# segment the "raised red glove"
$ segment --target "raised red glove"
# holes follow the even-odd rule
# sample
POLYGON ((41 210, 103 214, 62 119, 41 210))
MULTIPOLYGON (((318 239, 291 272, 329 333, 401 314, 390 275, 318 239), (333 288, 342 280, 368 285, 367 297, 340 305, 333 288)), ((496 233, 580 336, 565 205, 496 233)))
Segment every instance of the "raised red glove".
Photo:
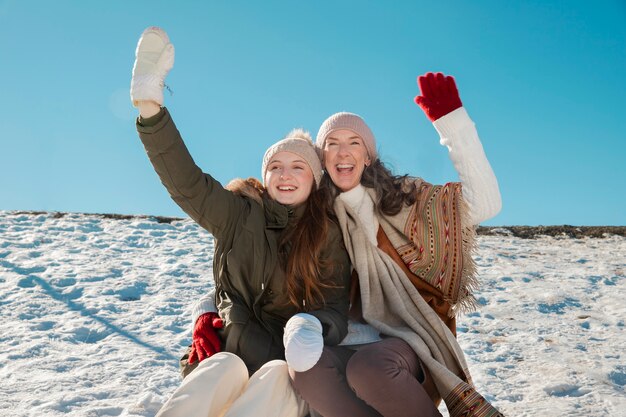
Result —
POLYGON ((433 122, 458 108, 463 107, 453 76, 446 76, 442 73, 436 73, 429 72, 422 76, 419 76, 417 80, 421 95, 416 96, 414 100, 422 109, 430 120, 433 122))
POLYGON ((200 362, 209 357, 221 351, 221 342, 216 330, 223 327, 223 321, 217 313, 211 312, 201 315, 197 320, 194 327, 192 338, 192 347, 187 363, 192 364, 197 360, 200 362))

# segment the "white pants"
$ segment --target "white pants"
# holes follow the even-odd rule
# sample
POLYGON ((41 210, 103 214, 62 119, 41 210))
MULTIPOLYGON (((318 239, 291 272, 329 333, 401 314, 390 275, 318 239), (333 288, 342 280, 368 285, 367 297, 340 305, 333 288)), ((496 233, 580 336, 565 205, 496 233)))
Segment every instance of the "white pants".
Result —
POLYGON ((158 412, 156 417, 243 417, 247 416, 288 417, 304 417, 308 411, 307 404, 293 391, 286 362, 279 360, 269 361, 249 378, 247 369, 243 361, 236 355, 226 352, 220 352, 203 361, 185 378, 180 386, 158 412))

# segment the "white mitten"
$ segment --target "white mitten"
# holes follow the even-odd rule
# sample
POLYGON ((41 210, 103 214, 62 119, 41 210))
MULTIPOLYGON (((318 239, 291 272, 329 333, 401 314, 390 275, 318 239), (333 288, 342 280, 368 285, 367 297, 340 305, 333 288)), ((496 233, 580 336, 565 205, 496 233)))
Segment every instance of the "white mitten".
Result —
POLYGON ((308 370, 316 364, 321 356, 324 344, 323 339, 321 322, 315 316, 305 313, 298 313, 291 317, 286 324, 284 334, 283 340, 285 348, 285 355, 287 363, 291 368, 297 372, 303 372, 308 370))
POLYGON ((137 107, 137 102, 141 100, 150 100, 155 102, 160 105, 163 105, 163 91, 165 78, 173 66, 174 62, 174 46, 170 43, 169 38, 165 31, 157 27, 148 27, 142 34, 137 45, 136 52, 136 59, 133 67, 130 94, 133 105, 137 107))

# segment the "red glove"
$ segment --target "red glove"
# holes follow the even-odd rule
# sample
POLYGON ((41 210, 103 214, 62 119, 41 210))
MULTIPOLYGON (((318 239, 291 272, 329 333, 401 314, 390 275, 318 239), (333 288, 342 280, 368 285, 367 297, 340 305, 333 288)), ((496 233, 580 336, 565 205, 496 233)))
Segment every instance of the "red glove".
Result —
POLYGON ((462 107, 462 105, 453 76, 446 76, 442 73, 436 73, 429 72, 422 76, 419 76, 417 80, 421 94, 415 97, 415 101, 422 109, 426 114, 429 119, 433 122, 458 108, 462 107))
POLYGON ((194 327, 192 338, 192 347, 187 363, 192 364, 197 360, 200 362, 209 357, 221 351, 221 342, 216 330, 223 327, 223 321, 217 313, 211 312, 201 315, 197 320, 194 327))

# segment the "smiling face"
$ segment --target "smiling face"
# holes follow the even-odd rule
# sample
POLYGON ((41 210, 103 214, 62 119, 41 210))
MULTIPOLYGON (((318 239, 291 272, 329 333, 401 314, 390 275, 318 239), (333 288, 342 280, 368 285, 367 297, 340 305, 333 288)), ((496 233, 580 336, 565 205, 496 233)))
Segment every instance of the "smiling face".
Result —
POLYGON ((371 160, 368 154, 367 149, 361 137, 351 130, 343 129, 332 131, 327 137, 324 143, 324 163, 326 171, 335 185, 343 192, 351 190, 360 183, 362 174, 366 166, 370 164, 371 160))
POLYGON ((294 206, 305 202, 308 198, 311 192, 314 182, 313 172, 305 160, 298 155, 287 151, 283 151, 275 154, 270 160, 267 165, 264 181, 268 193, 271 198, 282 204, 294 206))

